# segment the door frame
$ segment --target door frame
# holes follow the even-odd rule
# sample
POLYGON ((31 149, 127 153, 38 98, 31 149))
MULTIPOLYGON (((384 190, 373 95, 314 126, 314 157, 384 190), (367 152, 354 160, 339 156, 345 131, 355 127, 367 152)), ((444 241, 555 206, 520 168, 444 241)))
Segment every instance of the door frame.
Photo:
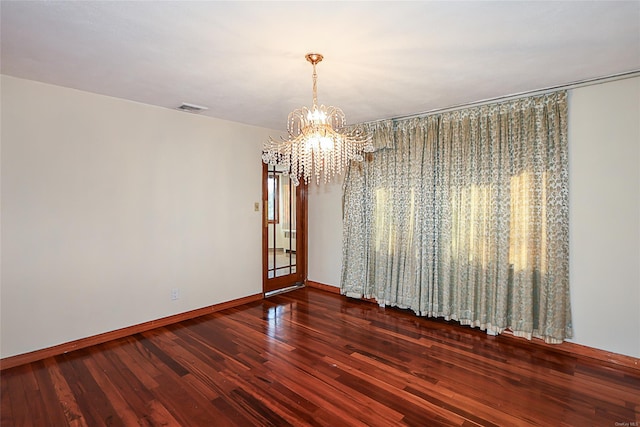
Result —
POLYGON ((262 184, 262 254, 263 295, 269 292, 275 292, 299 284, 307 284, 307 255, 308 247, 307 243, 308 225, 308 185, 302 182, 296 187, 296 273, 280 277, 268 278, 268 231, 269 227, 267 215, 268 195, 267 181, 268 173, 268 165, 263 163, 262 184))

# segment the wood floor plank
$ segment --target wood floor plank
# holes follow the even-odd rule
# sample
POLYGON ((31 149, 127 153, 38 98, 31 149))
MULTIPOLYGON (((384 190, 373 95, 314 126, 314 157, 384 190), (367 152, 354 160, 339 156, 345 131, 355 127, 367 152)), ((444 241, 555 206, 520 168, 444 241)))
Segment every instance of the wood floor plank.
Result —
POLYGON ((149 413, 148 422, 149 420, 150 425, 157 426, 181 426, 182 424, 168 411, 166 407, 156 400, 152 400, 148 405, 149 413))
POLYGON ((225 310, 3 371, 0 377, 0 425, 5 426, 99 426, 103 425, 178 426, 428 426, 522 426, 633 425, 640 422, 640 370, 630 366, 556 350, 552 347, 507 337, 488 337, 484 332, 440 319, 419 318, 411 312, 376 305, 316 289, 305 288, 225 310))
POLYGON ((92 426, 125 426, 119 415, 105 394, 105 390, 101 388, 85 364, 85 359, 90 358, 90 350, 83 349, 75 352, 55 357, 60 364, 61 370, 78 404, 82 409, 83 416, 88 424, 92 426))
POLYGON ((50 376, 50 371, 43 361, 33 362, 34 375, 38 384, 38 390, 37 392, 45 407, 43 416, 44 415, 51 425, 66 425, 66 419, 64 415, 60 410, 61 405, 58 400, 55 388, 50 376))
POLYGON ((11 372, 3 375, 1 380, 6 382, 6 397, 11 408, 12 419, 8 425, 14 423, 17 425, 26 425, 30 422, 28 400, 27 401, 26 391, 23 385, 22 376, 25 376, 29 366, 20 366, 11 372))
POLYGON ((149 379, 147 371, 148 365, 141 367, 138 361, 122 350, 127 347, 133 347, 129 341, 118 345, 112 345, 108 343, 103 344, 103 350, 99 352, 94 353, 94 358, 98 364, 103 376, 107 376, 117 389, 125 396, 135 394, 135 399, 127 399, 130 405, 137 406, 141 408, 145 406, 147 402, 152 400, 156 397, 149 391, 158 386, 157 382, 153 379, 149 379))
POLYGON ((430 381, 422 381, 417 377, 410 373, 404 373, 394 369, 390 369, 387 365, 376 360, 355 353, 351 356, 360 360, 370 366, 366 370, 371 375, 377 378, 384 378, 385 381, 391 383, 386 377, 392 375, 397 376, 397 381, 401 383, 400 387, 409 393, 413 394, 442 407, 448 407, 453 412, 458 414, 469 421, 476 422, 482 421, 482 425, 516 425, 520 420, 510 415, 496 410, 488 405, 482 405, 476 400, 438 385, 438 381, 434 382, 430 381), (466 408, 474 407, 473 413, 469 412, 466 408), (457 407, 448 403, 449 402, 456 402, 457 407))
POLYGON ((320 409, 317 413, 317 419, 329 426, 339 425, 358 426, 366 426, 374 424, 367 423, 368 418, 373 416, 369 413, 362 411, 359 404, 361 396, 350 396, 342 391, 337 383, 327 382, 321 375, 311 375, 274 358, 267 365, 278 371, 278 381, 285 387, 302 396, 320 409), (304 382, 300 382, 300 378, 304 378, 304 382))
MULTIPOLYGON (((11 405, 11 397, 10 390, 16 390, 9 387, 9 383, 8 379, 5 375, 0 382, 0 425, 5 426, 10 425, 11 421, 16 419, 16 417, 13 413, 11 405)), ((13 392, 17 393, 17 390, 13 392)))
MULTIPOLYGON (((129 341, 120 345, 114 345, 107 343, 103 345, 104 349, 95 353, 93 358, 84 361, 94 377, 103 390, 109 390, 105 394, 126 425, 148 424, 151 417, 148 403, 155 399, 155 394, 142 381, 130 367, 136 368, 128 354, 117 351, 123 347, 130 346, 129 341), (137 424, 131 424, 131 420, 134 415, 137 419, 137 424), (124 354, 124 359, 120 358, 120 354, 124 354)), ((150 384, 157 385, 156 381, 150 384)))
MULTIPOLYGON (((96 359, 100 356, 96 355, 93 359, 89 359, 84 362, 88 370, 95 379, 97 383, 104 392, 111 405, 122 421, 124 425, 135 425, 139 423, 139 419, 144 419, 147 414, 144 413, 137 415, 128 400, 123 396, 118 388, 111 380, 109 375, 103 375, 103 373, 98 365, 96 359)), ((127 395, 132 398, 135 394, 131 394, 127 395)))
MULTIPOLYGON (((283 366, 277 368, 277 372, 288 372, 290 380, 294 381, 298 378, 304 378, 306 382, 301 383, 305 390, 299 389, 299 393, 308 391, 313 394, 316 389, 326 388, 327 385, 331 385, 331 390, 318 399, 313 396, 309 397, 319 408, 326 408, 339 409, 343 416, 352 416, 357 413, 356 418, 371 425, 376 419, 380 422, 385 421, 390 425, 396 424, 404 415, 382 404, 367 394, 356 394, 351 387, 340 380, 341 371, 334 364, 320 358, 298 358, 291 354, 291 357, 271 361, 270 363, 279 363, 283 366), (366 413, 361 413, 360 408, 367 408, 366 413), (289 365, 294 369, 286 369, 289 365), (313 363, 308 362, 313 359, 313 363)), ((282 381, 282 376, 273 380, 282 381)))
MULTIPOLYGON (((61 364, 53 358, 47 358, 42 361, 49 372, 49 377, 56 393, 57 399, 65 419, 68 425, 74 427, 86 427, 87 423, 78 403, 60 367, 61 364)), ((15 423, 16 427, 25 424, 15 423)), ((4 376, 1 376, 0 381, 4 381, 4 376)), ((13 389, 10 393, 16 392, 13 389)))

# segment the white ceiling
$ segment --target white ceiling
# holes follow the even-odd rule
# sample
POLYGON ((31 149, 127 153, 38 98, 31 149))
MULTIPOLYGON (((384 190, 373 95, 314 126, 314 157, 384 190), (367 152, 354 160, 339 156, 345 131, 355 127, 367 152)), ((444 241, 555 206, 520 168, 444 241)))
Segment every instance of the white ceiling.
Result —
POLYGON ((462 2, 265 2, 172 1, 154 2, 90 1, 4 1, 0 2, 1 29, 1 72, 5 74, 175 109, 182 101, 209 107, 208 115, 283 131, 289 111, 311 103, 311 66, 303 57, 311 51, 322 53, 326 58, 318 67, 318 102, 342 107, 350 123, 393 117, 640 69, 640 1, 615 2, 537 1, 516 2, 488 1, 462 2))

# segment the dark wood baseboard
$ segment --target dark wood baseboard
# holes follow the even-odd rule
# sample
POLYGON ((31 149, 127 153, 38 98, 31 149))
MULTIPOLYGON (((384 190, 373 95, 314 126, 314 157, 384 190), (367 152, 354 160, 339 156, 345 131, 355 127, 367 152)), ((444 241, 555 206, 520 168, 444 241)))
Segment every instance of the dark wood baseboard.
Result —
POLYGON ((65 353, 110 341, 116 339, 136 334, 142 332, 212 313, 263 299, 263 294, 259 293, 241 298, 185 312, 112 331, 80 339, 27 353, 21 354, 0 359, 0 371, 65 353))
MULTIPOLYGON (((332 285, 328 285, 317 282, 311 281, 307 281, 306 286, 313 288, 318 289, 332 293, 341 294, 340 288, 332 285)), ((361 300, 373 303, 378 304, 376 300, 372 298, 358 298, 361 300)))
POLYGON ((577 357, 588 358, 634 369, 640 370, 640 358, 624 355, 590 347, 567 341, 560 344, 546 344, 543 340, 535 338, 531 340, 513 335, 512 331, 505 331, 502 335, 511 339, 519 340, 534 345, 542 346, 549 350, 563 353, 573 355, 577 357))
MULTIPOLYGON (((535 338, 531 340, 524 338, 515 336, 509 331, 505 331, 501 336, 510 337, 508 338, 518 340, 531 345, 543 346, 547 349, 573 355, 577 357, 588 358, 634 369, 640 369, 640 358, 637 358, 594 348, 571 342, 566 341, 560 344, 547 344, 542 340, 535 338)), ((306 286, 318 289, 332 293, 340 294, 340 288, 335 286, 328 285, 312 281, 307 281, 306 286)), ((361 300, 377 304, 376 299, 363 299, 361 300)))
POLYGON ((307 280, 305 284, 309 287, 318 289, 332 293, 336 294, 340 294, 340 288, 335 286, 323 284, 318 282, 312 281, 307 280))

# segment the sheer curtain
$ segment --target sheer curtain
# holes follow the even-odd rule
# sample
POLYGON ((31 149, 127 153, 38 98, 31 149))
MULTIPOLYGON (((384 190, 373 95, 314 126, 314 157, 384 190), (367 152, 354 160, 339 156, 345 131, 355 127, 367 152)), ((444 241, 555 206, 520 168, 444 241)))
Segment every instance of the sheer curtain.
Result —
POLYGON ((497 335, 508 328, 518 336, 543 338, 546 342, 557 343, 572 336, 568 272, 568 180, 566 91, 400 121, 383 121, 365 125, 373 136, 376 150, 367 161, 350 167, 345 180, 343 206, 343 248, 342 293, 352 297, 375 298, 380 304, 412 309, 420 315, 453 319, 497 335))

